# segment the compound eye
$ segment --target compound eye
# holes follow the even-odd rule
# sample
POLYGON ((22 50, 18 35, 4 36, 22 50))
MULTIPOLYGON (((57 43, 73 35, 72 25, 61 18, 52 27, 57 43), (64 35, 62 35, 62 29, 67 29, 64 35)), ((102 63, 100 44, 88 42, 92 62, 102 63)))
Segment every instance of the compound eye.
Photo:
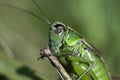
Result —
POLYGON ((57 28, 55 31, 56 35, 57 34, 61 33, 62 29, 61 28, 57 28))

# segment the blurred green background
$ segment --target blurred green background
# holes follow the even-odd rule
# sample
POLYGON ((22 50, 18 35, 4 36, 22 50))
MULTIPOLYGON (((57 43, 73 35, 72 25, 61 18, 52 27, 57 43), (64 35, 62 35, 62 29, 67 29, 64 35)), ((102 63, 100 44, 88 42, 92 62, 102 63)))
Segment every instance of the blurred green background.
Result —
MULTIPOLYGON (((24 12, 3 5, 3 4, 7 4, 15 6, 32 12, 40 16, 41 17, 43 17, 39 10, 34 4, 31 0, 0 0, 0 76, 1 80, 5 80, 9 79, 14 80, 57 80, 58 76, 57 72, 56 71, 48 60, 45 59, 38 62, 37 59, 39 57, 40 49, 46 47, 48 44, 48 34, 49 26, 36 18, 24 12)), ((70 26, 75 30, 81 34, 90 42, 101 51, 102 55, 104 58, 107 64, 112 75, 119 76, 120 74, 120 36, 119 38, 120 32, 120 1, 118 0, 36 0, 36 1, 40 6, 51 22, 58 21, 60 21, 70 26)))

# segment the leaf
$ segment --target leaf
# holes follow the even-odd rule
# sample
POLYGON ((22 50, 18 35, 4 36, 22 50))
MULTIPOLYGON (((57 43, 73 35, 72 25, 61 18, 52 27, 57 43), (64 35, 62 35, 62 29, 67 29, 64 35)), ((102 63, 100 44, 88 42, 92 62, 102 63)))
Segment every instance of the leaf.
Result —
POLYGON ((37 74, 36 76, 36 71, 35 71, 28 67, 24 65, 19 61, 14 58, 10 58, 6 56, 4 52, 0 51, 0 79, 11 80, 50 80, 45 78, 45 76, 43 79, 43 76, 41 77, 40 78, 37 74))

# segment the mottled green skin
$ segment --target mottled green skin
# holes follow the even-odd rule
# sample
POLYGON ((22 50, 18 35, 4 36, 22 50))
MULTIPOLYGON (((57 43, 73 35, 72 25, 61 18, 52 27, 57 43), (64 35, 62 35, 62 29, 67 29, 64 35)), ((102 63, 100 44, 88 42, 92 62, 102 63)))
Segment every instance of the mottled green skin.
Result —
POLYGON ((49 46, 53 54, 53 55, 57 56, 57 57, 69 74, 72 76, 73 80, 111 80, 110 75, 107 69, 106 64, 105 64, 103 59, 99 54, 97 50, 93 47, 81 36, 75 31, 73 30, 68 26, 64 25, 65 24, 58 22, 56 22, 52 24, 49 31, 49 46))

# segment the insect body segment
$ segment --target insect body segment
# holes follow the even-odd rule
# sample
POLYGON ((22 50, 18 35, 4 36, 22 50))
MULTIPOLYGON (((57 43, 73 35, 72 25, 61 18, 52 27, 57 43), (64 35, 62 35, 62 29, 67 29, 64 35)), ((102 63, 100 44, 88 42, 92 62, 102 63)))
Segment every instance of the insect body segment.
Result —
POLYGON ((79 35, 76 31, 72 30, 69 26, 64 25, 64 24, 59 22, 54 22, 50 28, 49 37, 50 38, 49 42, 49 46, 54 55, 58 57, 58 58, 65 68, 70 75, 72 76, 73 80, 110 80, 110 77, 107 69, 105 65, 104 61, 100 55, 98 53, 91 45, 87 43, 83 37, 79 35))

